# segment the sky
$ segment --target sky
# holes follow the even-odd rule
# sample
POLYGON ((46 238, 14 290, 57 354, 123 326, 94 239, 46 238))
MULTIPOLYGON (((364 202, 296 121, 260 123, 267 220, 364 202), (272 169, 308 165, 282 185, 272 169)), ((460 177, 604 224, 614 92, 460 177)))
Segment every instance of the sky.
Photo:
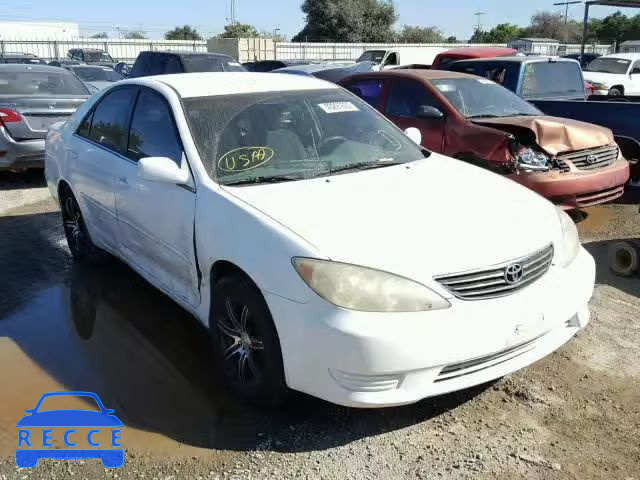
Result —
MULTIPOLYGON (((150 38, 161 38, 165 32, 177 25, 191 24, 208 37, 221 32, 230 15, 231 0, 186 0, 163 2, 156 0, 110 0, 106 2, 93 2, 85 0, 1 0, 0 21, 67 21, 79 23, 83 35, 106 31, 110 36, 118 37, 117 28, 124 30, 144 30, 150 38)), ((440 28, 447 36, 454 35, 460 39, 467 39, 472 33, 477 20, 474 12, 486 12, 481 17, 481 24, 485 29, 506 22, 527 25, 531 16, 538 10, 552 10, 564 12, 564 7, 552 6, 557 0, 394 0, 399 18, 397 27, 404 24, 425 26, 434 25, 440 28)), ((260 30, 273 31, 278 28, 281 34, 291 37, 304 26, 304 17, 300 9, 302 0, 235 0, 236 21, 253 25, 260 30)), ((569 11, 572 18, 581 19, 583 15, 583 5, 571 5, 569 11)), ((592 7, 592 16, 604 16, 616 10, 602 7, 592 7)), ((640 11, 632 9, 621 9, 625 14, 632 15, 640 11)))

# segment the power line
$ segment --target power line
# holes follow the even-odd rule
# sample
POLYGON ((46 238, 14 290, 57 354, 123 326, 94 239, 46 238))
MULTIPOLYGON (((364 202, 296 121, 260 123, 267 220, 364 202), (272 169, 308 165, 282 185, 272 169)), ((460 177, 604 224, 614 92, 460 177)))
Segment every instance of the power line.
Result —
POLYGON ((486 14, 486 12, 477 12, 473 14, 477 17, 477 23, 476 30, 479 31, 481 30, 481 16, 486 14))
POLYGON ((583 2, 581 1, 567 1, 563 2, 555 3, 552 5, 557 6, 565 6, 565 17, 564 21, 565 25, 567 25, 568 19, 568 13, 569 5, 576 4, 580 4, 583 2))

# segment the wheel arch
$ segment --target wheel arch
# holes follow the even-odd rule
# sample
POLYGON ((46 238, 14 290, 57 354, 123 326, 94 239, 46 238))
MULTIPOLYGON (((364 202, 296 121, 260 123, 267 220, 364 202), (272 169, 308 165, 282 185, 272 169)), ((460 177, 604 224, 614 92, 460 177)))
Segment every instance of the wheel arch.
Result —
POLYGON ((624 85, 620 84, 616 85, 612 85, 614 86, 610 87, 610 90, 614 88, 619 89, 619 90, 623 96, 625 92, 625 90, 624 85))

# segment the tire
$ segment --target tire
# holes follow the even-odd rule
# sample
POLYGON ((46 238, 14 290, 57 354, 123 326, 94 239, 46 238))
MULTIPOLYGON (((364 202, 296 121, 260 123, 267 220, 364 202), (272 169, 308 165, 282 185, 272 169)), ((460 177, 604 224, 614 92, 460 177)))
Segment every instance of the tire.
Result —
POLYGON ((624 241, 622 242, 617 242, 610 246, 608 256, 610 269, 614 273, 620 276, 626 277, 630 277, 638 272, 640 263, 638 250, 634 245, 629 242, 624 241))
POLYGON ((237 396, 250 403, 263 407, 278 407, 286 402, 289 392, 285 380, 280 342, 268 307, 261 293, 245 275, 235 274, 221 278, 213 288, 210 328, 212 337, 214 361, 218 371, 229 389, 237 396))
POLYGON ((104 251, 95 246, 91 239, 89 234, 79 206, 73 194, 66 188, 64 192, 61 196, 61 210, 63 223, 63 227, 68 246, 74 259, 80 263, 96 263, 104 260, 107 255, 104 251))
POLYGON ((619 87, 612 87, 609 91, 608 95, 611 96, 620 96, 623 94, 619 87))

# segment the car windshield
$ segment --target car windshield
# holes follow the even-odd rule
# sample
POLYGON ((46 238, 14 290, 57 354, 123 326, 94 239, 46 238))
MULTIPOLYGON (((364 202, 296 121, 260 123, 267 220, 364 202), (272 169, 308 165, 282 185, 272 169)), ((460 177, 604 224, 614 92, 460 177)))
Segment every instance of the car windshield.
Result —
POLYGON ((523 115, 541 115, 541 112, 532 105, 505 88, 488 79, 470 77, 466 78, 455 78, 432 80, 431 82, 464 117, 469 118, 494 117, 505 117, 523 115))
POLYGON ((181 57, 183 63, 186 71, 191 73, 198 72, 242 72, 247 71, 242 65, 230 57, 213 55, 186 55, 181 57))
POLYGON ((625 59, 609 57, 605 58, 601 57, 591 61, 584 71, 616 74, 626 74, 632 61, 625 59))
POLYGON ((0 73, 0 95, 87 95, 89 92, 82 82, 69 72, 63 71, 61 73, 55 72, 4 72, 0 73))
POLYGON ((423 151, 399 130, 362 101, 342 89, 334 88, 299 92, 270 92, 184 99, 184 104, 191 131, 206 168, 213 179, 224 185, 307 179, 362 168, 375 168, 413 161, 424 157, 423 151))
POLYGON ((379 65, 382 61, 386 52, 385 50, 370 50, 364 52, 356 61, 356 63, 368 61, 373 62, 379 65))
POLYGON ((98 81, 109 82, 114 82, 124 79, 121 75, 114 71, 110 69, 97 68, 93 67, 77 67, 73 68, 73 72, 82 80, 86 82, 98 81))
POLYGON ((92 52, 84 51, 84 61, 89 62, 114 62, 113 58, 109 54, 105 52, 92 52))

